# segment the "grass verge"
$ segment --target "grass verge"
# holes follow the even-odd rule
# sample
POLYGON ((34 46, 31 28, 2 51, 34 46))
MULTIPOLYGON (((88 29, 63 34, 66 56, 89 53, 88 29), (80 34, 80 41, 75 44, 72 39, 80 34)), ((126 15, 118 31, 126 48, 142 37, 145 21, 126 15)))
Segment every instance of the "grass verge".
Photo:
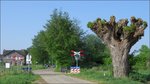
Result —
POLYGON ((133 80, 129 78, 118 78, 120 79, 113 78, 112 74, 111 76, 111 71, 107 71, 92 69, 81 69, 81 73, 79 74, 68 74, 71 76, 87 80, 92 81, 99 84, 142 84, 144 83, 134 80, 133 80))
POLYGON ((35 75, 31 73, 30 74, 24 73, 20 73, 22 74, 8 74, 1 77, 0 78, 0 84, 31 84, 32 82, 33 81, 34 81, 40 77, 37 75, 35 75))
POLYGON ((0 84, 32 84, 32 82, 40 78, 40 76, 39 75, 35 75, 30 72, 26 71, 24 71, 21 69, 25 66, 11 66, 11 68, 7 69, 6 70, 4 66, 1 66, 0 69, 0 84))

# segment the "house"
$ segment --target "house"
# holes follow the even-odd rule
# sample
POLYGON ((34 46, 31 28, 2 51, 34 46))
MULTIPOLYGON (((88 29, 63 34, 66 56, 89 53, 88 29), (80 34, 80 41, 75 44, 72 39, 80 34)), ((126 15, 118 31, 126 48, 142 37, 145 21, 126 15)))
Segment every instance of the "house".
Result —
POLYGON ((25 58, 28 53, 26 50, 22 49, 23 50, 3 50, 2 62, 3 61, 5 63, 10 63, 11 66, 16 65, 23 65, 25 62, 25 58))

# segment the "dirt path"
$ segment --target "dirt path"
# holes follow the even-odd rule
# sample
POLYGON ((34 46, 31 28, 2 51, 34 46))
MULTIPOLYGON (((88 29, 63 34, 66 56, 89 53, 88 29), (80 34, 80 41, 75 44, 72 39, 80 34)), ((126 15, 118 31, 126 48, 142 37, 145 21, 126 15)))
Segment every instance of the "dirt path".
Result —
POLYGON ((44 69, 46 70, 36 70, 32 72, 35 74, 39 74, 43 80, 44 79, 47 83, 45 84, 96 84, 91 82, 85 80, 77 79, 79 78, 74 78, 69 76, 65 76, 64 74, 56 72, 53 72, 53 71, 49 69, 44 69))

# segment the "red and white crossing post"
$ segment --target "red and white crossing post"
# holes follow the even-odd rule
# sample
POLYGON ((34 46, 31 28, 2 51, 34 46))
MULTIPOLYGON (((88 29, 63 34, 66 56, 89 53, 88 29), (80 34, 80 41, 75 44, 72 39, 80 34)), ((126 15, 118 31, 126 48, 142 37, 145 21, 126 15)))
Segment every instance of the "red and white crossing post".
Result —
POLYGON ((71 51, 71 56, 74 56, 76 61, 76 67, 71 67, 71 71, 69 72, 74 73, 80 73, 80 67, 78 65, 78 61, 82 55, 83 56, 84 56, 83 52, 85 52, 83 50, 77 51, 79 52, 72 50, 71 51))
POLYGON ((74 56, 76 61, 76 66, 78 66, 78 61, 82 55, 83 56, 84 56, 83 52, 85 51, 81 50, 79 52, 72 50, 71 49, 71 54, 72 52, 71 56, 74 56))

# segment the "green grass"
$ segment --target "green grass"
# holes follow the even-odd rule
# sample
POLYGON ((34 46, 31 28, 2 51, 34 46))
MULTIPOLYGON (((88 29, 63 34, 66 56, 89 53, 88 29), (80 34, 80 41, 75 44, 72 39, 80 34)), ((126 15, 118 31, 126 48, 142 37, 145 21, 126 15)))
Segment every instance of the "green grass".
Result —
MULTIPOLYGON (((38 75, 31 74, 33 73, 31 72, 23 71, 22 68, 27 66, 14 66, 9 69, 5 69, 5 67, 4 66, 0 66, 0 84, 30 84, 37 79, 41 77, 38 75)), ((38 69, 36 68, 38 67, 34 68, 34 69, 38 69)))
POLYGON ((34 70, 44 69, 46 68, 42 65, 31 65, 33 71, 34 70))
POLYGON ((87 80, 95 82, 99 84, 143 84, 141 82, 133 80, 129 78, 118 78, 120 79, 113 78, 112 73, 111 75, 111 71, 105 70, 105 71, 97 69, 98 68, 94 68, 90 69, 81 69, 81 73, 79 74, 68 74, 71 76, 76 77, 87 80), (105 77, 104 75, 105 73, 105 77))
POLYGON ((8 74, 1 77, 0 78, 0 84, 31 84, 32 82, 33 81, 39 78, 39 77, 40 76, 36 75, 29 73, 30 74, 24 73, 20 73, 18 74, 8 74))

